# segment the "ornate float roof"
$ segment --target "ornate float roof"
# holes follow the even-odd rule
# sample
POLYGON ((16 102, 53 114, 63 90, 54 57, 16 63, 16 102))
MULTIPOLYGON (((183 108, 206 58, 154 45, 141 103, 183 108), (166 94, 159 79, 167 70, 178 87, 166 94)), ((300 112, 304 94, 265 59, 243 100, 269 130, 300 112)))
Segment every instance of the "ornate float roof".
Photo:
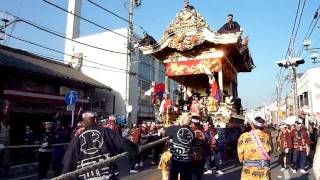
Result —
POLYGON ((147 35, 143 40, 139 47, 140 50, 145 54, 149 54, 166 63, 182 60, 184 56, 186 60, 201 56, 207 52, 205 51, 212 49, 223 50, 224 57, 231 60, 231 64, 236 68, 238 72, 249 72, 255 67, 248 48, 248 43, 249 39, 246 37, 241 38, 242 31, 238 32, 221 34, 210 29, 208 24, 200 14, 191 5, 187 4, 182 10, 178 12, 175 18, 166 29, 161 39, 157 42, 150 36, 147 35))
POLYGON ((208 23, 204 20, 203 16, 198 13, 193 7, 194 6, 187 5, 179 12, 177 14, 174 20, 170 24, 167 28, 162 37, 155 45, 142 46, 138 48, 145 54, 152 54, 163 50, 167 48, 171 48, 180 51, 186 51, 194 48, 194 47, 202 44, 206 41, 216 44, 232 44, 237 43, 240 36, 241 36, 241 32, 225 34, 220 34, 211 30, 210 29, 208 23))

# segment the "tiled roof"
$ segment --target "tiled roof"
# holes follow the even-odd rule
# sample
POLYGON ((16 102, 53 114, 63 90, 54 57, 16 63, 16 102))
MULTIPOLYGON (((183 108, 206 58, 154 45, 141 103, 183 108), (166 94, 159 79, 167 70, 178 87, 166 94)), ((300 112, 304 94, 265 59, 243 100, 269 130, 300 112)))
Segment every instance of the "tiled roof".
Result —
POLYGON ((106 89, 111 90, 111 88, 87 76, 81 72, 71 68, 69 65, 49 59, 22 50, 0 45, 0 66, 10 68, 16 69, 33 73, 45 76, 50 77, 76 82, 93 86, 106 89))

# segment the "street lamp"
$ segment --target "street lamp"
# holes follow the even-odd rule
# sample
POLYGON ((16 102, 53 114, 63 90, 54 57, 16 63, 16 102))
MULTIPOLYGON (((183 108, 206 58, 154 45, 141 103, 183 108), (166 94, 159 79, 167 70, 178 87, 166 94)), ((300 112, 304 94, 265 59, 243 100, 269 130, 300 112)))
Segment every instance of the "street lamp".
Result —
POLYGON ((279 67, 283 67, 287 68, 291 66, 292 67, 296 67, 300 65, 300 64, 304 64, 305 62, 303 58, 290 57, 287 59, 283 59, 276 62, 276 63, 279 67))
POLYGON ((300 64, 304 64, 305 62, 303 58, 292 57, 288 57, 288 59, 284 59, 276 62, 276 63, 279 67, 283 67, 287 68, 291 67, 292 71, 292 82, 293 88, 292 86, 293 91, 294 109, 294 114, 297 118, 297 109, 298 111, 297 102, 297 83, 296 66, 297 68, 300 64))
POLYGON ((315 64, 320 62, 318 60, 319 55, 318 51, 320 48, 309 48, 309 47, 311 44, 311 40, 309 39, 305 39, 303 42, 304 48, 306 51, 310 51, 310 55, 312 62, 313 63, 315 64))

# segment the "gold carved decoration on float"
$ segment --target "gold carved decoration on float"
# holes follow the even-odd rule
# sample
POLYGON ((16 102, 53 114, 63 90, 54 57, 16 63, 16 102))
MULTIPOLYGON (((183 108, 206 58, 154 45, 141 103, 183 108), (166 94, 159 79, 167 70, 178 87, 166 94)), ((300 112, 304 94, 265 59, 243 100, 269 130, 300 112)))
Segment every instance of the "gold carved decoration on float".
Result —
POLYGON ((168 47, 176 49, 182 51, 191 49, 195 46, 201 44, 205 41, 205 39, 202 33, 203 32, 198 32, 194 30, 200 29, 207 28, 209 27, 207 23, 205 22, 203 17, 198 13, 196 11, 192 6, 188 6, 184 8, 176 15, 176 16, 175 20, 171 22, 171 23, 167 29, 164 34, 163 39, 166 37, 172 37, 172 40, 169 42, 168 47))

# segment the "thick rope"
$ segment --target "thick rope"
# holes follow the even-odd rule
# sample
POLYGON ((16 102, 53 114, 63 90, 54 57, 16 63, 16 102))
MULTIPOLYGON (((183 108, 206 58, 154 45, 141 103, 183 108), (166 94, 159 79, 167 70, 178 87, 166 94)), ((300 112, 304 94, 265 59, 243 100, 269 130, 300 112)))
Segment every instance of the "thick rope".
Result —
MULTIPOLYGON (((115 162, 128 156, 130 154, 127 152, 125 152, 109 158, 105 160, 100 161, 96 163, 71 172, 66 173, 52 179, 53 180, 71 179, 72 177, 76 177, 93 169, 97 169, 100 168, 105 167, 115 162)), ((169 137, 166 137, 161 139, 147 144, 139 147, 139 152, 143 151, 144 150, 155 146, 163 143, 169 139, 169 137)))

